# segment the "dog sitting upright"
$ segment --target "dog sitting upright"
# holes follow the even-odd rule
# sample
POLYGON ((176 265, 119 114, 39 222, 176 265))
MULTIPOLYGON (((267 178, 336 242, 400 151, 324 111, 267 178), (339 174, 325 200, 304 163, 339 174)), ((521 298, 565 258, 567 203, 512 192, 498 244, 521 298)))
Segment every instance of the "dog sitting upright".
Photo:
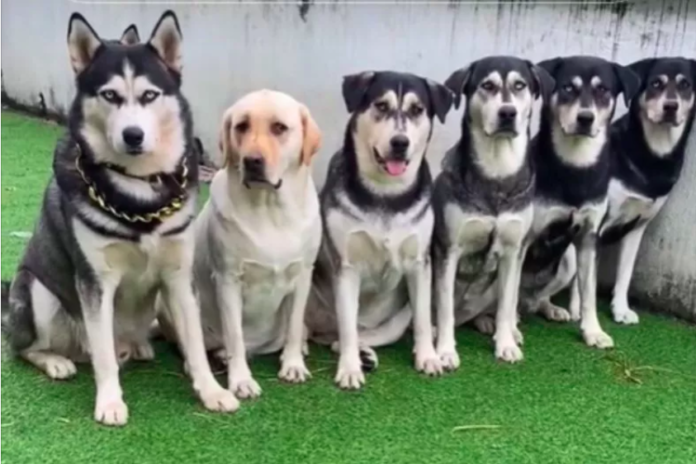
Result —
POLYGON ((431 178, 425 155, 432 134, 434 116, 443 122, 452 102, 451 92, 442 85, 411 74, 388 72, 365 72, 344 77, 343 96, 351 117, 346 129, 343 148, 332 157, 321 196, 324 238, 316 268, 307 319, 311 337, 319 343, 331 344, 340 355, 335 381, 341 388, 357 389, 365 382, 363 369, 369 370, 378 364, 373 348, 395 342, 404 334, 413 319, 415 363, 417 369, 432 375, 441 373, 441 366, 433 345, 430 309, 431 275, 429 252, 433 223, 433 215, 430 203, 431 178))
POLYGON ((546 72, 527 61, 507 56, 494 56, 482 59, 452 74, 445 84, 456 93, 455 107, 459 106, 462 93, 466 96, 466 107, 462 121, 462 134, 460 140, 444 157, 442 171, 435 182, 433 201, 436 219, 432 253, 434 270, 434 298, 437 315, 437 350, 444 367, 449 370, 457 369, 460 362, 456 349, 455 326, 472 319, 497 302, 496 313, 495 356, 510 363, 521 360, 521 335, 517 329, 517 295, 522 258, 533 213, 532 202, 534 175, 529 156, 530 124, 534 99, 544 94, 554 83, 546 72))
POLYGON ((119 381, 119 358, 151 359, 154 354, 147 337, 155 315, 155 298, 161 289, 184 342, 183 346, 195 390, 208 409, 231 411, 239 406, 235 396, 220 386, 210 370, 204 349, 199 312, 192 289, 193 227, 197 193, 197 156, 192 145, 192 124, 188 105, 181 93, 181 33, 174 12, 163 13, 147 43, 139 45, 135 28, 127 29, 121 41, 102 41, 81 15, 74 13, 69 21, 68 46, 78 88, 69 116, 69 132, 55 149, 52 178, 45 192, 42 210, 7 296, 3 298, 2 327, 13 350, 54 379, 64 379, 76 374, 74 362, 91 357, 96 383, 95 420, 110 425, 126 424, 128 413, 119 381))
POLYGON ((220 133, 220 148, 225 167, 214 176, 210 189, 210 197, 196 221, 195 279, 202 310, 203 329, 207 350, 215 350, 228 369, 229 387, 239 398, 257 397, 262 391, 252 376, 246 360, 247 355, 272 353, 282 349, 280 378, 290 382, 303 382, 309 375, 302 356, 306 340, 304 315, 311 284, 313 266, 321 243, 321 220, 318 196, 312 179, 310 161, 320 147, 321 134, 307 107, 282 92, 263 90, 245 95, 225 112, 220 133))
POLYGON ((676 58, 649 58, 627 66, 641 78, 641 86, 638 97, 633 99, 629 112, 613 124, 611 133, 612 143, 612 176, 609 186, 609 201, 608 214, 600 230, 600 243, 605 245, 619 243, 618 264, 612 302, 613 317, 616 322, 628 324, 639 323, 638 315, 628 306, 628 290, 641 240, 649 222, 658 214, 680 176, 683 165, 686 145, 693 123, 696 110, 694 87, 696 83, 696 61, 692 59, 676 58))
POLYGON ((613 339, 602 330, 597 317, 596 298, 596 243, 600 225, 606 213, 611 151, 609 129, 618 97, 622 92, 627 105, 638 88, 639 80, 635 73, 620 65, 596 57, 576 56, 544 61, 538 64, 554 77, 556 84, 550 103, 544 106, 539 134, 534 141, 537 178, 533 232, 534 238, 525 260, 521 285, 530 311, 539 311, 552 320, 580 319, 583 338, 587 345, 602 348, 613 347, 613 339), (550 297, 572 282, 577 273, 576 296, 580 301, 571 302, 571 313, 550 303, 550 297))

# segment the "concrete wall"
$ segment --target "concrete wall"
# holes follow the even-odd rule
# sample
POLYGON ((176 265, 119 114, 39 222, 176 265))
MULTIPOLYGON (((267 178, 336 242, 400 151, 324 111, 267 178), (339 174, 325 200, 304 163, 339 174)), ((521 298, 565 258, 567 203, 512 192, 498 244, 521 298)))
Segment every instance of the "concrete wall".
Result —
MULTIPOLYGON (((184 90, 193 107, 197 131, 209 149, 215 148, 220 115, 234 100, 247 92, 264 86, 286 91, 308 105, 325 133, 325 145, 314 167, 317 181, 322 184, 329 155, 339 146, 347 117, 340 93, 342 75, 369 69, 405 70, 442 81, 454 70, 479 57, 491 54, 515 54, 534 60, 569 54, 594 54, 626 63, 648 56, 667 55, 693 56, 696 49, 696 8, 688 0, 636 1, 606 1, 562 2, 507 1, 503 3, 452 1, 395 5, 334 2, 298 2, 255 4, 172 2, 184 33, 184 90)), ((165 6, 131 1, 126 4, 53 0, 2 0, 2 64, 4 91, 19 103, 37 106, 42 98, 48 110, 64 112, 73 96, 73 76, 69 66, 65 40, 69 13, 79 9, 103 37, 116 38, 129 23, 136 22, 143 37, 147 37, 165 6)), ((687 163, 684 179, 659 220, 650 228, 637 269, 637 294, 659 296, 664 309, 679 308, 696 318, 696 237, 689 225, 696 223, 696 195, 696 160, 694 154, 687 163)), ((451 113, 446 125, 437 127, 429 157, 436 171, 443 151, 456 140, 459 114, 451 113)))

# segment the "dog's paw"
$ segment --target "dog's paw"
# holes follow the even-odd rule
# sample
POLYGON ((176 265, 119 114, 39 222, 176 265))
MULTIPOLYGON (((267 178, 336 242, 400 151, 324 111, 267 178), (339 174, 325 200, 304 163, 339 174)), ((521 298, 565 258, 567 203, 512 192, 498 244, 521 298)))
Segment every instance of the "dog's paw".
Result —
POLYGON ((292 383, 302 383, 312 376, 307 368, 302 358, 299 359, 295 360, 290 359, 282 362, 281 370, 277 376, 282 380, 292 383))
POLYGON ((512 330, 513 338, 515 342, 518 346, 522 346, 524 343, 524 338, 522 332, 517 328, 513 328, 512 330))
POLYGON ((245 399, 250 399, 259 397, 261 394, 261 388, 257 382, 250 376, 240 376, 230 381, 230 389, 238 398, 245 399))
POLYGON ((335 382, 341 389, 358 389, 365 384, 365 376, 363 372, 361 360, 359 358, 353 361, 346 360, 344 356, 339 361, 337 373, 335 377, 335 382))
POLYGON ((441 360, 433 347, 427 347, 429 348, 417 349, 415 353, 415 366, 417 371, 430 376, 440 376, 443 372, 443 368, 441 360))
POLYGON ((361 368, 363 372, 371 372, 377 369, 379 362, 378 357, 376 353, 372 348, 368 347, 360 347, 360 354, 361 368))
POLYGON ((132 358, 137 361, 150 361, 155 358, 155 354, 153 346, 148 342, 142 342, 144 343, 134 344, 132 348, 132 358))
POLYGON ((201 401, 206 409, 210 411, 223 412, 235 412, 239 407, 239 401, 231 391, 223 389, 222 387, 217 386, 216 388, 212 388, 205 392, 201 392, 199 396, 201 401))
POLYGON ((583 337, 585 342, 588 346, 603 349, 613 348, 614 344, 613 339, 607 334, 600 329, 590 331, 583 331, 583 337))
POLYGON ((126 404, 120 399, 105 401, 99 401, 98 399, 95 409, 94 417, 96 421, 105 425, 114 426, 122 426, 126 424, 128 419, 128 409, 126 404))
POLYGON ((613 312, 613 317, 614 321, 621 324, 625 324, 630 325, 639 323, 639 317, 637 313, 629 308, 624 308, 620 310, 616 309, 613 312))
POLYGON ((510 363, 515 363, 523 360, 523 352, 513 338, 508 342, 496 343, 495 355, 498 360, 510 363))
POLYGON ((473 324, 476 329, 481 333, 486 335, 490 335, 494 334, 496 327, 494 318, 488 315, 481 315, 474 319, 473 324))
POLYGON ((44 361, 43 367, 47 376, 55 380, 64 380, 72 377, 76 375, 77 371, 76 367, 73 361, 60 355, 47 354, 44 361))
POLYGON ((569 311, 561 307, 551 303, 547 303, 544 307, 542 311, 543 316, 547 319, 551 321, 558 322, 567 322, 571 320, 571 315, 569 311))
POLYGON ((442 368, 446 371, 453 371, 458 369, 460 365, 460 359, 458 353, 454 348, 450 350, 438 350, 438 352, 442 368))

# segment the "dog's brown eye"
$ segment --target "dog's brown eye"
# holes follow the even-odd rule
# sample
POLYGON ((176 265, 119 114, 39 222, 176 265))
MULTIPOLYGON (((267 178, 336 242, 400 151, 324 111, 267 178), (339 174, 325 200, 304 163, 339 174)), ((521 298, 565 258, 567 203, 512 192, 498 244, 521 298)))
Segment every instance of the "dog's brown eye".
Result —
POLYGON ((495 85, 491 82, 489 81, 485 81, 487 82, 483 82, 480 87, 484 90, 488 92, 490 92, 494 90, 495 89, 495 85))
POLYGON ((100 96, 105 100, 110 103, 117 103, 119 100, 119 98, 115 91, 111 90, 105 90, 101 92, 100 91, 100 96))
POLYGON ((235 131, 239 133, 245 133, 249 128, 249 123, 245 121, 244 121, 237 123, 234 128, 235 128, 235 131))
POLYGON ((288 126, 284 124, 279 122, 276 122, 272 124, 271 129, 274 135, 279 136, 277 135, 281 135, 284 133, 288 130, 288 126))
POLYGON ((388 112, 389 108, 389 107, 388 103, 384 102, 378 102, 374 105, 378 112, 383 113, 384 113, 388 112))
POLYGON ((146 90, 142 95, 140 99, 140 100, 142 104, 146 104, 151 102, 155 100, 160 95, 159 92, 158 92, 151 90, 146 90))
POLYGON ((423 113, 424 109, 422 106, 418 105, 412 105, 409 110, 410 115, 413 117, 418 117, 423 113))
POLYGON ((520 91, 526 88, 527 86, 525 82, 521 81, 517 81, 514 85, 514 89, 517 91, 520 91))

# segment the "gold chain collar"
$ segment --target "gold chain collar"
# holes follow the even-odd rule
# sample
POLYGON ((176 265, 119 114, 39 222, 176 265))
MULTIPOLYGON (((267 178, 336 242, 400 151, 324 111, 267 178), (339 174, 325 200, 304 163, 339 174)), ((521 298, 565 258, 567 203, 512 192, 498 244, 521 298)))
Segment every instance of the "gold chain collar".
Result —
MULTIPOLYGON (((166 205, 153 212, 141 215, 137 214, 130 214, 117 210, 107 202, 103 194, 99 192, 95 184, 89 180, 82 168, 82 162, 83 153, 79 144, 75 144, 78 152, 75 162, 75 166, 83 181, 88 186, 88 194, 91 200, 97 204, 100 208, 114 216, 132 223, 150 223, 154 221, 161 221, 171 216, 181 209, 183 206, 186 195, 186 189, 188 182, 188 169, 185 158, 182 161, 182 169, 180 180, 175 179, 181 189, 181 193, 177 195, 166 205)), ((158 182, 162 183, 162 175, 160 174, 155 176, 158 182)))

